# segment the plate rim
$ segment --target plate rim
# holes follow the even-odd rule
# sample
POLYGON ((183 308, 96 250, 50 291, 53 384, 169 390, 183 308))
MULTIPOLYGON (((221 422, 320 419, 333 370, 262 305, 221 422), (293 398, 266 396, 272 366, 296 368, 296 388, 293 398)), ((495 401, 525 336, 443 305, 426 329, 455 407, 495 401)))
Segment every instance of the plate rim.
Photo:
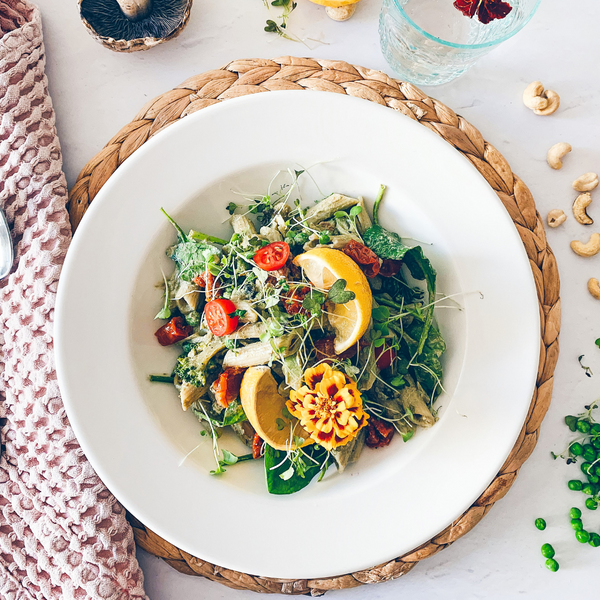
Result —
MULTIPOLYGON (((102 199, 106 196, 110 194, 111 188, 119 182, 121 177, 127 177, 122 174, 128 172, 122 166, 112 175, 110 179, 100 191, 95 199, 94 206, 98 205, 95 210, 93 206, 84 217, 79 234, 75 235, 62 271, 67 273, 70 266, 69 254, 74 257, 75 252, 70 250, 78 248, 79 240, 83 239, 84 232, 87 228, 87 223, 91 222, 94 214, 101 209, 102 199)), ((208 111, 205 110, 199 111, 186 117, 185 121, 187 126, 191 123, 190 119, 195 119, 204 120, 209 115, 219 110, 230 110, 230 107, 236 103, 251 104, 257 102, 262 102, 262 97, 269 97, 273 95, 257 94, 256 95, 233 98, 232 102, 222 103, 208 107, 208 111)), ((178 128, 183 127, 183 123, 174 123, 175 127, 169 127, 164 130, 159 132, 149 143, 144 144, 145 148, 141 148, 130 156, 123 164, 135 162, 143 160, 146 152, 152 152, 154 147, 158 145, 158 141, 168 135, 173 136, 177 135, 178 128)), ((62 302, 61 291, 61 285, 59 282, 56 315, 57 369, 59 376, 59 383, 62 391, 63 387, 61 380, 64 367, 57 364, 62 361, 62 356, 57 347, 62 343, 59 322, 59 318, 62 314, 59 308, 62 302)), ((354 98, 347 96, 329 94, 326 96, 338 99, 345 98, 344 102, 352 102, 359 103, 363 106, 368 106, 369 110, 373 109, 377 110, 387 108, 373 103, 368 104, 360 99, 354 98)), ((86 448, 87 441, 83 441, 85 438, 78 429, 79 425, 73 425, 73 428, 82 447, 88 456, 90 448, 86 448)), ((471 168, 473 174, 476 175, 484 181, 486 186, 490 186, 481 175, 461 152, 455 152, 454 155, 461 155, 462 160, 471 168)), ((160 535, 166 538, 172 537, 168 533, 162 534, 163 528, 158 524, 149 523, 149 526, 160 535)), ((69 418, 72 422, 77 422, 77 418, 73 419, 72 414, 67 405, 71 402, 65 398, 69 395, 63 393, 63 397, 69 418)), ((537 297, 534 279, 529 268, 531 289, 537 304, 537 297)), ((536 311, 538 336, 537 337, 538 349, 539 355, 540 334, 539 336, 540 326, 539 315, 536 311)), ((93 467, 104 480, 101 470, 97 467, 95 459, 89 459, 93 467)), ((525 250, 516 230, 514 229, 514 234, 518 239, 520 247, 523 249, 523 255, 527 261, 525 250)), ((530 392, 534 392, 536 379, 536 373, 534 373, 530 392)), ((434 137, 430 138, 441 142, 443 141, 432 132, 429 133, 434 137)), ((506 218, 512 223, 508 212, 504 211, 506 218)), ((294 92, 288 91, 281 91, 280 94, 291 94, 294 92)), ((518 437, 518 431, 515 438, 512 446, 518 437)), ((326 575, 318 575, 325 577, 331 576, 331 574, 326 575)), ((493 190, 490 187, 490 192, 494 194, 493 190)), ((463 510, 469 508, 466 505, 463 510)), ((310 577, 316 576, 311 573, 310 577)), ((407 116, 406 120, 411 121, 407 116)), ((61 282, 64 280, 61 275, 61 282)), ((309 577, 307 574, 302 577, 309 577)), ((529 393, 530 398, 533 393, 529 393)), ((490 481, 494 479, 492 475, 490 481)), ((415 127, 419 124, 414 123, 415 127)), ((222 564, 223 560, 218 562, 222 564)), ((419 130, 423 131, 421 127, 419 130)), ((497 467, 500 468, 501 464, 497 467)))

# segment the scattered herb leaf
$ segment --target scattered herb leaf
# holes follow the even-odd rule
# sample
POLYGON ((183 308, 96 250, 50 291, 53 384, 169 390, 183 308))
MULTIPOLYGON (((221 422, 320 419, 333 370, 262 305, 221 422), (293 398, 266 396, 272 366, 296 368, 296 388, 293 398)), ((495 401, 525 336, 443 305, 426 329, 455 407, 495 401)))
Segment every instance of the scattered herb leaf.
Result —
POLYGON ((338 279, 331 287, 328 292, 327 296, 327 300, 336 304, 345 304, 355 299, 355 293, 351 291, 345 289, 347 284, 346 280, 342 279, 338 279))

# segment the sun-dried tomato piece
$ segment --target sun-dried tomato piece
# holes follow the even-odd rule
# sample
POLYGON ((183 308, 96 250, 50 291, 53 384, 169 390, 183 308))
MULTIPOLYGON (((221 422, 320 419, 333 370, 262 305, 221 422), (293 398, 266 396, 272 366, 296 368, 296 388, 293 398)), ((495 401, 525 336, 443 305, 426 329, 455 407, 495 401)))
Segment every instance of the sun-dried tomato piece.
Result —
POLYGON ((390 259, 383 259, 380 269, 379 274, 384 277, 392 277, 396 275, 400 270, 402 265, 402 261, 398 260, 390 259))
POLYGON ((192 327, 188 325, 183 317, 178 316, 171 319, 171 320, 156 331, 155 335, 162 346, 166 346, 171 345, 186 338, 192 333, 193 329, 192 327))
MULTIPOLYGON (((335 336, 329 336, 314 341, 313 345, 316 351, 316 360, 318 361, 326 359, 346 359, 353 358, 357 352, 357 346, 355 344, 345 351, 340 354, 336 354, 335 349, 335 336)), ((367 343, 360 340, 359 343, 360 346, 367 345, 367 343)))
POLYGON ((192 281, 201 288, 205 288, 206 299, 211 300, 216 297, 215 288, 215 277, 210 271, 206 271, 195 277, 192 281))
POLYGON ((246 369, 242 367, 229 367, 224 370, 213 384, 212 388, 216 399, 222 406, 226 407, 234 400, 238 397, 243 376, 246 369))
POLYGON ((379 259, 373 251, 363 244, 354 240, 350 240, 343 249, 344 253, 356 262, 368 278, 372 278, 376 276, 380 269, 380 264, 379 259))
POLYGON ((385 349, 382 347, 375 349, 375 355, 377 367, 381 370, 388 368, 392 363, 396 356, 396 352, 393 348, 389 348, 385 349))
POLYGON ((253 459, 259 459, 262 455, 263 441, 261 437, 256 432, 253 437, 252 446, 252 451, 253 459))
POLYGON ((300 313, 303 314, 308 314, 306 310, 302 307, 302 303, 306 295, 310 292, 310 288, 306 286, 297 286, 293 288, 285 295, 280 296, 283 301, 284 307, 288 314, 293 315, 300 313))
POLYGON ((286 263, 281 269, 275 270, 269 272, 269 276, 267 278, 267 283, 275 284, 279 280, 283 278, 287 279, 289 272, 289 268, 286 263))
POLYGON ((367 429, 366 446, 373 448, 377 448, 389 445, 395 433, 395 429, 392 424, 377 418, 371 415, 367 425, 367 429))
POLYGON ((454 6, 466 16, 472 18, 476 15, 481 23, 487 24, 493 20, 505 18, 512 10, 512 6, 502 0, 455 0, 454 6))

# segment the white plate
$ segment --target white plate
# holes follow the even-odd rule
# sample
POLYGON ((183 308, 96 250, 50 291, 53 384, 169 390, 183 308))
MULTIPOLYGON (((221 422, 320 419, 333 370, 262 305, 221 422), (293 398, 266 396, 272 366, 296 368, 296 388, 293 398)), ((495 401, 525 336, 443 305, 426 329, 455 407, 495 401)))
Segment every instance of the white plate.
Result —
MULTIPOLYGON (((323 577, 368 568, 409 551, 444 529, 478 497, 497 473, 516 440, 528 410, 537 371, 540 331, 535 286, 523 245, 500 200, 467 159, 426 128, 387 107, 345 96, 308 92, 276 92, 231 100, 195 113, 156 136, 127 160, 103 187, 84 218, 70 248, 60 282, 56 318, 56 346, 59 380, 70 421, 89 460, 114 495, 149 528, 184 550, 221 566, 257 575, 285 578, 323 577), (319 163, 311 172, 324 194, 335 191, 373 199, 381 182, 389 187, 380 216, 383 223, 403 236, 434 244, 423 248, 439 272, 438 290, 446 294, 465 293, 457 299, 464 310, 440 309, 436 315, 449 348, 445 360, 445 392, 438 401, 441 419, 431 430, 419 432, 407 445, 397 435, 389 448, 365 451, 357 465, 340 475, 333 469, 323 481, 289 497, 270 496, 265 489, 262 461, 235 465, 221 478, 208 475, 213 466, 210 442, 201 436, 194 415, 182 412, 173 387, 148 382, 147 374, 170 372, 177 350, 159 347, 153 334, 160 322, 152 320, 162 302, 155 283, 173 267, 163 252, 176 235, 159 210, 162 205, 182 226, 225 237, 230 232, 225 205, 236 198, 232 190, 262 193, 277 169, 319 163), (201 442, 201 446, 180 466, 184 456, 201 442)), ((310 182, 304 189, 306 201, 320 197, 310 182)), ((239 441, 228 439, 222 445, 239 452, 239 441)))

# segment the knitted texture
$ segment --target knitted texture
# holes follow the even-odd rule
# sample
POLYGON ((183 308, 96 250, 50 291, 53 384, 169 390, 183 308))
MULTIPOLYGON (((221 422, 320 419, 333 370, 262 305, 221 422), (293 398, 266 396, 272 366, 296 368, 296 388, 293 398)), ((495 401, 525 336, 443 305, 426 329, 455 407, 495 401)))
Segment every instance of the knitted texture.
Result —
POLYGON ((53 354, 53 319, 58 277, 72 235, 66 206, 67 190, 44 68, 45 59, 39 10, 23 0, 0 0, 0 202, 11 228, 17 256, 10 276, 0 283, 0 396, 2 455, 0 462, 0 598, 5 599, 45 599, 98 598, 114 600, 144 598, 143 576, 136 559, 133 535, 122 507, 98 478, 76 441, 59 394, 53 354))

